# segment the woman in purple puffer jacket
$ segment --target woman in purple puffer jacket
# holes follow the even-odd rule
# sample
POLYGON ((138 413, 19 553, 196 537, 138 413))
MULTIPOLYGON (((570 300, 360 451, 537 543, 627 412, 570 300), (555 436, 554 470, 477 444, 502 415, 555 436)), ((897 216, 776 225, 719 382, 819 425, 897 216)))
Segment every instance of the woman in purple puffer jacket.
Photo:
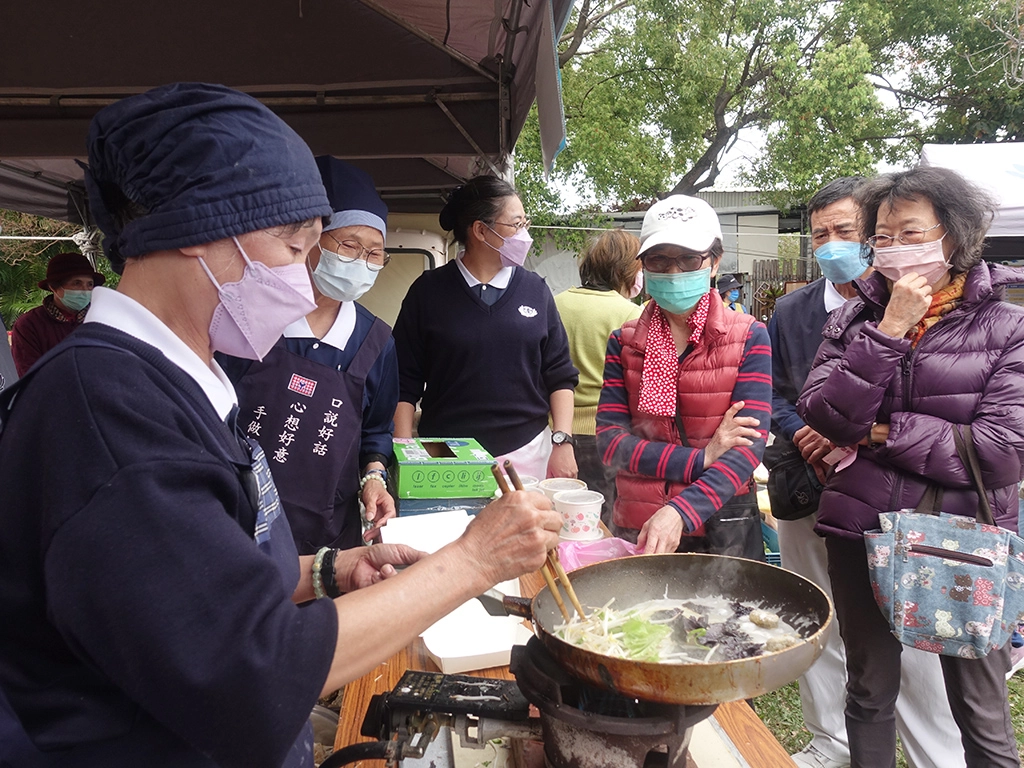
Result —
MULTIPOLYGON (((930 483, 944 487, 943 511, 974 517, 978 502, 967 470, 957 455, 953 437, 955 426, 969 423, 996 521, 1006 529, 1017 530, 1017 488, 1024 462, 1024 310, 1003 301, 1003 285, 1024 280, 1020 272, 981 261, 982 244, 992 215, 992 203, 982 191, 950 170, 922 167, 869 180, 856 194, 862 208, 862 229, 874 251, 874 273, 856 283, 859 296, 832 313, 823 331, 824 340, 796 408, 808 424, 838 445, 858 447, 856 461, 830 476, 819 506, 817 532, 826 537, 830 575, 849 674, 846 715, 854 768, 895 767, 895 702, 899 692, 901 643, 894 638, 872 595, 862 532, 878 528, 878 513, 916 506, 930 483)), ((1008 645, 980 660, 940 657, 947 691, 969 766, 1019 766, 1004 677, 1010 667, 1008 645)))

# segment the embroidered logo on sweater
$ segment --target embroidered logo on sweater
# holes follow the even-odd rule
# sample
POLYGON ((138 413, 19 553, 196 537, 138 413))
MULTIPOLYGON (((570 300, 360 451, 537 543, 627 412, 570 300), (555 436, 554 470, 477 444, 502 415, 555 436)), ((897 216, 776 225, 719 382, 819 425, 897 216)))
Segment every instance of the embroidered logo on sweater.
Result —
POLYGON ((317 381, 294 374, 292 374, 287 389, 308 397, 312 397, 317 385, 317 381))
POLYGON ((529 318, 536 317, 538 313, 537 310, 529 306, 521 305, 518 309, 519 313, 523 316, 529 318))

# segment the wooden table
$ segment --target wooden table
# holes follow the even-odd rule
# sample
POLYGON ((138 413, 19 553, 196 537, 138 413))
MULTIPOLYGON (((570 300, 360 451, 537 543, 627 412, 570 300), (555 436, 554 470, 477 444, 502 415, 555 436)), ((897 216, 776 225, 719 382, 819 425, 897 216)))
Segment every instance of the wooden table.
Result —
MULTIPOLYGON (((373 740, 361 736, 359 731, 370 700, 373 695, 392 691, 407 669, 437 672, 441 671, 428 656, 422 638, 417 638, 411 645, 345 688, 335 744, 336 750, 354 743, 373 740)), ((713 717, 751 768, 791 768, 795 765, 787 753, 748 705, 742 701, 719 705, 713 717)), ((462 673, 467 675, 503 679, 513 679, 507 666, 462 673)), ((543 582, 538 574, 531 574, 521 579, 522 595, 535 594, 543 582)), ((382 765, 384 761, 361 761, 370 765, 382 765)))

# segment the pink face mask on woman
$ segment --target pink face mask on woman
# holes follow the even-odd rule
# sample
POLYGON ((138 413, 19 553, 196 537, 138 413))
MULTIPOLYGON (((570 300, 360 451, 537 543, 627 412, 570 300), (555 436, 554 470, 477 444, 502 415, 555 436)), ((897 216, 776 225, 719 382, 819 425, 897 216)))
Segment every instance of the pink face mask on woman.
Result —
POLYGON ((218 290, 220 301, 214 311, 209 329, 211 348, 222 353, 246 359, 261 360, 268 354, 287 326, 313 311, 316 307, 306 265, 301 263, 272 268, 260 262, 251 261, 237 239, 232 237, 246 263, 242 278, 236 282, 219 284, 206 264, 200 257, 200 264, 218 290))
POLYGON ((637 272, 634 283, 630 291, 629 296, 630 299, 634 299, 640 294, 643 289, 644 283, 644 277, 643 270, 639 269, 637 272))
MULTIPOLYGON (((496 249, 488 243, 484 242, 493 249, 498 251, 502 265, 506 267, 523 265, 531 247, 533 240, 525 228, 518 230, 513 236, 504 239, 501 247, 496 249)), ((498 233, 491 229, 499 237, 498 233)))
POLYGON ((934 285, 951 266, 946 260, 942 248, 943 237, 938 240, 916 244, 875 248, 873 268, 894 283, 907 274, 914 272, 926 279, 930 285, 934 285))

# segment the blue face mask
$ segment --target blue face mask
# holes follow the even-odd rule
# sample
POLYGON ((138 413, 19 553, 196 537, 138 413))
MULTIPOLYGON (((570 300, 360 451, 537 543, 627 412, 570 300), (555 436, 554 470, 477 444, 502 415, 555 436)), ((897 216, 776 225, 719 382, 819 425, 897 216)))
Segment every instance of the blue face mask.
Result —
POLYGON ((711 267, 691 272, 669 273, 655 273, 645 270, 645 283, 647 292, 663 310, 672 314, 681 314, 692 309, 704 294, 710 290, 711 282, 711 267))
POLYGON ((730 302, 736 302, 739 298, 739 293, 740 295, 739 289, 733 289, 728 292, 727 296, 730 302))
POLYGON ((848 283, 860 277, 868 267, 869 245, 847 241, 829 241, 814 251, 814 255, 824 276, 833 283, 838 284, 848 283))
POLYGON ((69 309, 75 312, 79 312, 91 303, 91 290, 77 290, 65 289, 62 296, 60 298, 62 303, 69 309))

